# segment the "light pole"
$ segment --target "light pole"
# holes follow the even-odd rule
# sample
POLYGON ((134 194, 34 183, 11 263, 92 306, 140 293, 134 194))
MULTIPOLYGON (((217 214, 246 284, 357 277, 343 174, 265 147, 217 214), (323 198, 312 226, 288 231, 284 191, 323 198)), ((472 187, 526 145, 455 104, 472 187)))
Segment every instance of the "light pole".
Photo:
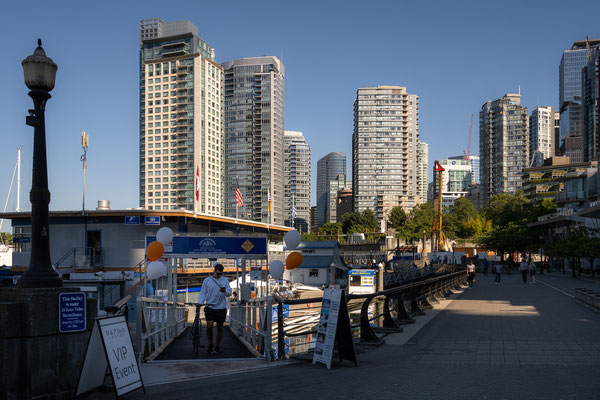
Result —
POLYGON ((30 194, 30 199, 32 204, 31 219, 31 253, 29 267, 16 284, 21 288, 42 288, 63 287, 63 282, 59 275, 53 269, 51 264, 49 246, 49 222, 48 211, 50 199, 50 194, 48 187, 46 149, 44 112, 47 100, 51 98, 50 91, 54 88, 57 66, 51 59, 47 57, 42 47, 41 39, 38 39, 38 45, 33 54, 27 57, 22 63, 25 84, 30 89, 29 96, 33 99, 34 109, 29 111, 29 116, 26 117, 26 125, 34 127, 34 147, 33 154, 32 187, 30 194))

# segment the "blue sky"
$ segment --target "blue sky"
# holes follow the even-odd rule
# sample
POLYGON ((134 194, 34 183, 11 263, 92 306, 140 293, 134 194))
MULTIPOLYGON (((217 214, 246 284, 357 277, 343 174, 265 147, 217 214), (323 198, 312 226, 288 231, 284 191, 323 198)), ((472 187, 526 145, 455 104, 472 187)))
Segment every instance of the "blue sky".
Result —
MULTIPOLYGON (((274 2, 262 1, 180 1, 176 2, 154 1, 61 1, 5 2, 0 6, 3 55, 0 59, 2 86, 0 93, 0 207, 4 206, 19 145, 23 148, 21 208, 29 209, 33 129, 25 125, 25 116, 32 105, 25 89, 20 61, 35 50, 37 37, 42 38, 46 52, 59 66, 56 85, 47 108, 47 135, 51 210, 81 208, 82 178, 80 131, 86 130, 90 137, 86 186, 86 205, 93 209, 99 199, 109 199, 114 209, 138 206, 138 20, 157 17, 167 21, 188 19, 198 26, 200 36, 215 48, 218 62, 251 56, 274 55, 282 58, 285 68, 285 129, 302 131, 312 149, 313 170, 312 195, 314 204, 317 160, 333 150, 347 153, 350 174, 354 99, 359 86, 399 85, 420 96, 420 136, 430 147, 430 160, 461 154, 467 146, 470 115, 475 113, 471 154, 478 153, 478 112, 484 102, 521 89, 522 103, 530 109, 538 104, 558 106, 558 68, 562 51, 587 36, 600 39, 599 2, 485 1, 373 1, 365 2, 331 1, 274 2)), ((15 210, 14 192, 7 209, 15 210)))

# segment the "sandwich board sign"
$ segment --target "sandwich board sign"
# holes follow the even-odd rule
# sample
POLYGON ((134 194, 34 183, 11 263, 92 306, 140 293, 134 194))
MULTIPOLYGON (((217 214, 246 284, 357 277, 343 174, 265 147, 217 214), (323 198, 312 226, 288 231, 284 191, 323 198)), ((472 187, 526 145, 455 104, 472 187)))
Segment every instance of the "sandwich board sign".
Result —
POLYGON ((328 288, 324 290, 321 310, 313 359, 313 364, 319 362, 325 364, 330 370, 334 348, 337 349, 340 361, 346 359, 351 361, 358 366, 351 330, 346 300, 343 290, 334 288, 328 288))
POLYGON ((103 386, 107 368, 109 368, 117 397, 121 396, 139 388, 145 391, 138 363, 134 353, 133 346, 127 323, 123 315, 104 318, 97 318, 92 329, 77 387, 76 397, 99 387, 103 386))

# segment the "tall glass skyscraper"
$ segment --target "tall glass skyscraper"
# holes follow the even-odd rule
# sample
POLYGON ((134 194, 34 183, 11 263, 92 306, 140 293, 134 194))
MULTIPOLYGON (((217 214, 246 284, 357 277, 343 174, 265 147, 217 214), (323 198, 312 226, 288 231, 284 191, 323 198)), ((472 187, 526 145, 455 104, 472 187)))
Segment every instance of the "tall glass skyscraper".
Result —
POLYGON ((311 153, 310 148, 301 132, 293 131, 285 131, 285 206, 286 226, 292 226, 292 221, 294 221, 293 227, 302 232, 309 232, 310 224, 311 172, 311 153))
POLYGON ((181 208, 207 214, 222 215, 223 191, 223 67, 215 62, 215 50, 198 36, 198 28, 189 21, 165 22, 159 19, 140 20, 140 206, 148 209, 159 210, 173 210, 181 208))
POLYGON ((236 216, 236 190, 239 184, 244 204, 239 210, 239 217, 271 224, 283 225, 285 221, 284 211, 286 207, 284 183, 284 67, 280 60, 271 56, 264 56, 228 61, 223 64, 225 71, 225 214, 231 217, 236 216))
POLYGON ((582 70, 586 63, 586 41, 575 41, 570 49, 564 50, 562 56, 559 68, 559 100, 560 122, 560 138, 561 142, 555 145, 561 147, 561 154, 568 156, 575 162, 579 162, 583 161, 583 139, 573 139, 583 136, 582 115, 582 70), (566 137, 570 139, 565 142, 566 137))
POLYGON ((346 180, 347 168, 347 163, 346 154, 339 152, 332 152, 321 158, 317 163, 317 227, 318 227, 329 221, 327 216, 332 214, 329 209, 330 201, 329 197, 330 183, 333 180, 338 179, 338 176, 343 176, 338 180, 345 181, 346 180))
POLYGON ((582 70, 582 100, 583 139, 585 152, 584 157, 585 161, 597 160, 600 156, 600 40, 588 41, 587 58, 586 66, 582 70))

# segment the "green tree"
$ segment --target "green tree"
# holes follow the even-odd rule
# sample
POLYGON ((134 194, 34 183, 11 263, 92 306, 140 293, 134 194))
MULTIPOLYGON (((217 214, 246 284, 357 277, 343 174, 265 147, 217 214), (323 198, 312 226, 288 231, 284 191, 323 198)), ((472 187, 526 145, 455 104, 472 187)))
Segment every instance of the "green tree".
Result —
POLYGON ((11 245, 12 245, 13 242, 12 241, 13 235, 9 233, 5 232, 0 232, 0 244, 11 245))
POLYGON ((409 214, 407 221, 397 234, 406 241, 423 237, 423 231, 425 231, 427 235, 431 234, 435 213, 432 201, 428 201, 428 202, 420 204, 414 207, 409 214))
POLYGON ((318 230, 319 234, 318 236, 319 240, 337 240, 338 233, 342 233, 341 230, 341 224, 328 222, 322 225, 318 230))
POLYGON ((408 216, 402 207, 394 207, 391 211, 389 215, 387 223, 391 227, 397 231, 397 232, 401 230, 401 228, 405 225, 408 220, 408 216))
POLYGON ((374 230, 372 229, 377 229, 378 226, 378 222, 376 217, 374 213, 371 209, 365 209, 362 213, 361 217, 363 226, 370 231, 374 230))
POLYGON ((501 227, 506 226, 512 222, 517 222, 521 223, 526 221, 532 217, 532 210, 533 206, 520 190, 515 195, 507 194, 500 194, 492 197, 489 204, 485 209, 483 213, 486 218, 492 221, 493 227, 501 227))
POLYGON ((364 232, 364 227, 362 223, 362 217, 360 212, 351 212, 342 215, 339 223, 342 227, 342 231, 345 233, 364 232))

